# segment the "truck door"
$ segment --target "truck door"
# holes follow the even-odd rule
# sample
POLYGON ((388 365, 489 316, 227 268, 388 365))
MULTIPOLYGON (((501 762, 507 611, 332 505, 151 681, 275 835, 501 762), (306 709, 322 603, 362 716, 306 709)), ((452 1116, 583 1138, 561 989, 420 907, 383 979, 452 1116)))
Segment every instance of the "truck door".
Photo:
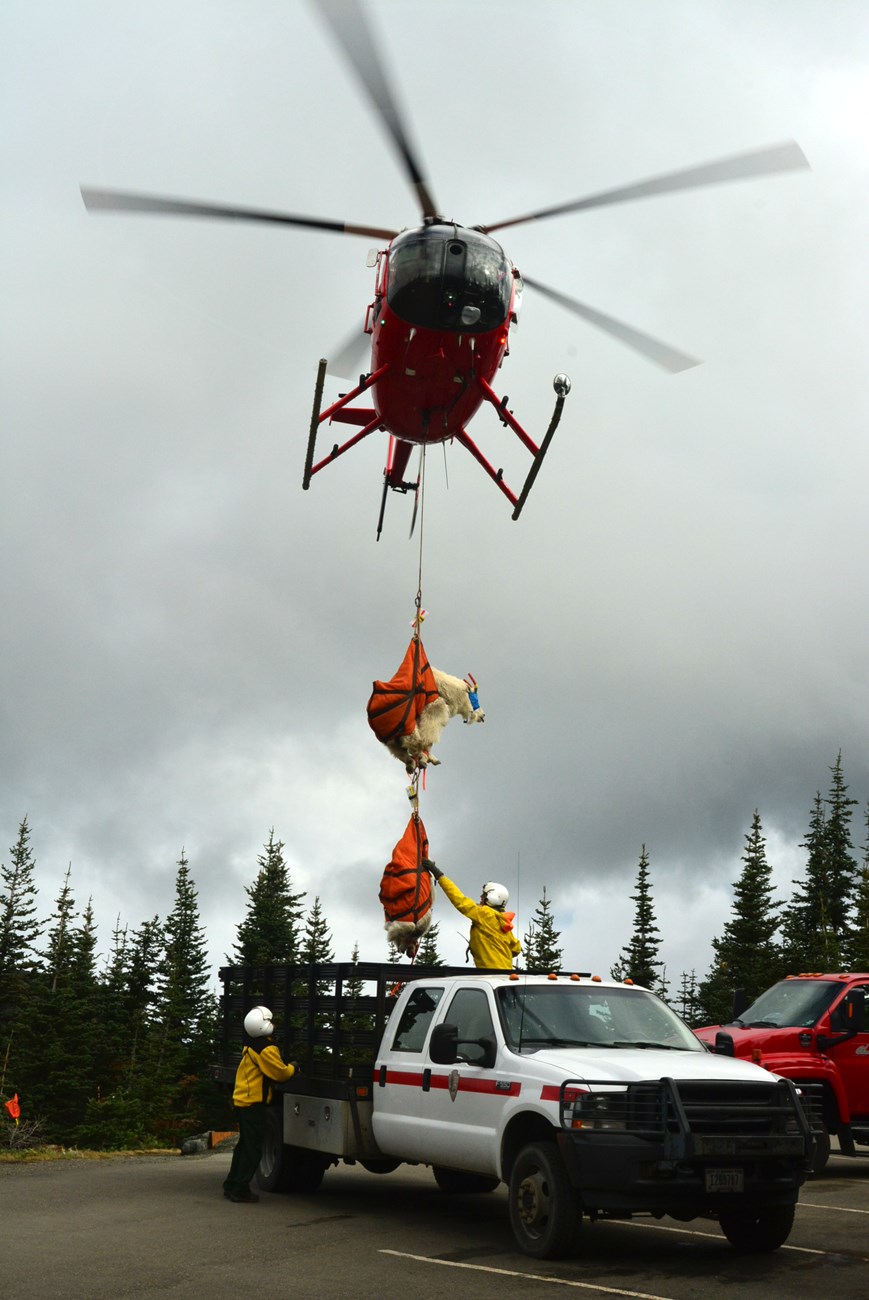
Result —
POLYGON ((412 987, 395 1031, 387 1030, 376 1065, 372 1125, 377 1144, 384 1153, 410 1160, 424 1160, 419 1124, 424 1073, 424 1048, 435 1013, 444 993, 443 988, 429 987, 419 984, 412 987))
POLYGON ((507 1098, 520 1088, 503 1073, 482 1064, 486 1051, 479 1040, 489 1038, 500 1046, 500 1036, 496 1034, 487 993, 481 988, 460 988, 455 992, 441 1020, 457 1027, 459 1059, 451 1066, 434 1063, 427 1057, 422 1089, 419 1122, 423 1146, 429 1153, 427 1162, 453 1168, 498 1175, 497 1129, 507 1098))
POLYGON ((869 1029, 865 1017, 869 1004, 869 985, 853 985, 838 1004, 831 1008, 831 1026, 847 1028, 849 1008, 853 1016, 862 997, 864 1008, 862 1030, 852 1038, 831 1048, 829 1053, 836 1063, 846 1091, 852 1124, 857 1117, 864 1119, 869 1116, 869 1029))

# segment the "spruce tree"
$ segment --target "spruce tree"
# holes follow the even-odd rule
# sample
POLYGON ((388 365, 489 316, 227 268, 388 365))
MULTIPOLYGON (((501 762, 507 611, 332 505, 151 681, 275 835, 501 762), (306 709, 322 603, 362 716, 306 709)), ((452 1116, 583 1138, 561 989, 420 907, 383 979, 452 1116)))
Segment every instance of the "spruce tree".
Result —
POLYGON ((330 927, 323 915, 319 896, 315 896, 314 902, 307 916, 299 950, 299 961, 306 964, 329 963, 334 961, 334 953, 332 948, 330 927))
POLYGON ((551 911, 552 903, 544 886, 541 898, 529 924, 529 929, 523 938, 524 968, 528 973, 547 973, 560 971, 562 966, 562 949, 557 944, 561 933, 554 928, 554 918, 551 911))
POLYGON ((660 981, 664 962, 658 957, 660 942, 651 890, 648 854, 644 843, 641 848, 635 893, 631 897, 636 904, 633 933, 629 942, 621 951, 619 959, 612 969, 613 978, 627 979, 654 990, 660 981))
POLYGON ((35 863, 30 844, 30 831, 26 817, 20 822, 17 841, 10 849, 10 864, 0 866, 0 962, 0 1012, 2 1012, 2 995, 10 984, 32 967, 36 958, 35 944, 40 928, 36 918, 36 903, 37 891, 34 881, 35 863))
POLYGON ((3 1072, 4 1084, 11 1082, 15 1091, 18 1053, 27 1051, 21 1032, 27 1026, 37 958, 36 944, 41 930, 36 918, 35 862, 30 845, 30 832, 26 816, 20 823, 16 842, 10 849, 10 864, 0 866, 0 1058, 5 1066, 3 1072))
POLYGON ((823 801, 819 791, 816 795, 807 836, 803 844, 807 851, 805 878, 796 885, 783 927, 783 946, 787 967, 792 974, 807 970, 836 972, 844 969, 851 940, 851 907, 858 876, 858 866, 854 857, 850 831, 851 809, 857 801, 847 798, 840 753, 831 770, 833 780, 828 797, 823 801))
POLYGON ((698 998, 698 984, 695 971, 693 968, 690 972, 683 971, 675 1001, 672 1005, 677 1012, 687 1024, 693 1028, 702 1025, 705 1019, 698 998))
POLYGON ((88 1100, 98 1092, 104 1063, 101 1050, 102 1008, 95 967, 96 930, 90 901, 79 925, 68 867, 52 916, 44 962, 35 984, 31 1015, 31 1036, 27 1060, 22 1072, 31 1113, 44 1122, 46 1137, 56 1142, 71 1142, 84 1118, 88 1100))
POLYGON ((245 889, 249 899, 246 916, 238 927, 233 959, 236 965, 262 966, 274 963, 291 964, 296 961, 301 917, 301 901, 306 894, 292 892, 289 868, 283 858, 283 842, 275 840, 273 828, 263 852, 258 859, 259 870, 253 884, 245 889))
POLYGON ((745 836, 742 873, 733 886, 734 894, 730 920, 725 924, 722 936, 711 941, 715 955, 708 977, 699 984, 697 997, 705 1015, 711 1023, 723 1023, 731 1017, 734 991, 740 988, 750 1003, 783 974, 781 950, 774 938, 779 926, 781 904, 773 900, 772 869, 768 863, 760 815, 756 808, 750 830, 745 836))
POLYGON ((854 917, 847 948, 847 968, 856 973, 869 973, 869 801, 867 801, 866 812, 866 842, 862 849, 864 854, 857 881, 854 897, 854 917))
POLYGON ((157 1065, 157 1080, 165 1089, 166 1114, 163 1118, 168 1144, 176 1145, 183 1136, 201 1126, 202 1110, 214 1091, 208 1070, 213 1060, 216 1030, 216 1003, 210 988, 211 974, 205 934, 200 922, 197 892, 189 870, 189 863, 182 847, 176 876, 174 905, 163 926, 164 950, 157 990, 157 1015, 160 1025, 160 1048, 157 1065))
POLYGON ((415 959, 417 964, 422 966, 443 967, 445 963, 438 952, 439 922, 432 925, 422 939, 415 959))

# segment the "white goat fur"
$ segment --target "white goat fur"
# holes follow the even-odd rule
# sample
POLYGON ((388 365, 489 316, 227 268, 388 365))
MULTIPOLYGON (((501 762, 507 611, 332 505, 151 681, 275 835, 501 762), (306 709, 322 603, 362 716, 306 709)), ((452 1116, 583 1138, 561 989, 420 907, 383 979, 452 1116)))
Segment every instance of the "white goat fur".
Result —
POLYGON ((439 741, 442 730, 451 718, 461 714, 465 723, 483 722, 486 716, 481 708, 474 709, 469 698, 471 687, 466 681, 432 668, 438 691, 438 698, 430 703, 421 713, 414 731, 387 746, 397 759, 404 764, 408 774, 431 763, 436 766, 440 761, 432 756, 431 749, 439 741))

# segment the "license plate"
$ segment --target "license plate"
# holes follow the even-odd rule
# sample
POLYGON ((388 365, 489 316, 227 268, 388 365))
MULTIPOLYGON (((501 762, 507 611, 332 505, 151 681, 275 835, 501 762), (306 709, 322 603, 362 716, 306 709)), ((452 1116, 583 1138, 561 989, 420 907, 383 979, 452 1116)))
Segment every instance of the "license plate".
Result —
POLYGON ((710 1192, 723 1192, 742 1193, 744 1189, 744 1173, 742 1169, 736 1168, 714 1168, 705 1170, 705 1191, 710 1192))

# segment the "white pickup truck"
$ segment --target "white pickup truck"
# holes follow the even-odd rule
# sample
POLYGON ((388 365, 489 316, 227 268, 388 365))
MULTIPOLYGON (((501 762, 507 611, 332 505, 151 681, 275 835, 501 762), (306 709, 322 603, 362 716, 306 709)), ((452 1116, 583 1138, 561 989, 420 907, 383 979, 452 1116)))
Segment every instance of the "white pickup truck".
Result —
POLYGON ((738 1251, 771 1251, 789 1237, 799 1189, 811 1165, 812 1137, 794 1085, 754 1065, 709 1051, 659 998, 637 986, 579 974, 531 975, 372 964, 339 963, 297 967, 223 969, 221 1077, 228 1080, 241 1049, 241 1020, 248 1007, 262 1001, 275 1011, 284 1058, 300 1060, 301 1068, 269 1109, 259 1183, 267 1191, 315 1191, 328 1167, 344 1160, 384 1174, 404 1163, 429 1166, 444 1193, 488 1192, 506 1183, 511 1227, 522 1252, 543 1259, 576 1250, 582 1220, 648 1214, 686 1220, 711 1216, 738 1251))

